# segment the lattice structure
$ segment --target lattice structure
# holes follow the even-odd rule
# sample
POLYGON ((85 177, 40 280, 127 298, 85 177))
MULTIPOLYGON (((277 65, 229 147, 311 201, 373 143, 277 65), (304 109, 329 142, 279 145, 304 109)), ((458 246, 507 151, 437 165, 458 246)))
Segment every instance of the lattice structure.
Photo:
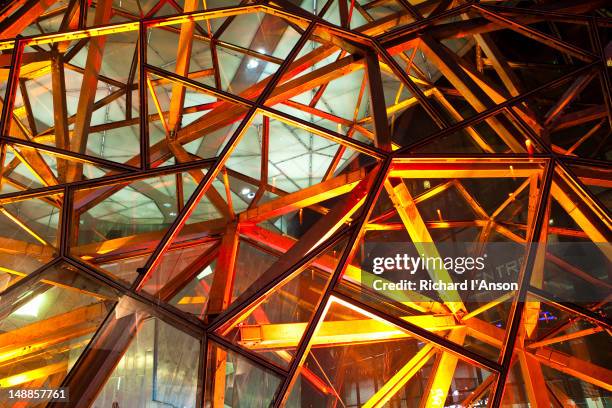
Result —
MULTIPOLYGON (((612 389, 609 306, 611 173, 610 19, 604 1, 314 0, 236 1, 188 0, 9 0, 0 10, 0 84, 2 88, 0 204, 0 388, 68 388, 70 402, 2 402, 3 406, 142 407, 362 407, 608 406, 612 389), (514 250, 496 256, 486 272, 511 274, 519 290, 482 291, 469 298, 454 290, 393 290, 398 275, 372 273, 371 252, 390 243, 420 255, 441 256, 446 244, 467 243, 466 255, 492 254, 498 244, 514 250)), ((421 269, 417 275, 449 282, 460 278, 444 267, 421 269)))

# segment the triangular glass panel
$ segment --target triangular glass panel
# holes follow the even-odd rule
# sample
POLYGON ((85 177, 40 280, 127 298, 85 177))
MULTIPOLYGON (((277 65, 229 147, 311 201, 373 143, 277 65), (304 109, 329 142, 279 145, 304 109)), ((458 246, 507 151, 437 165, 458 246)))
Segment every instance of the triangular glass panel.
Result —
POLYGON ((233 318, 230 324, 225 325, 218 329, 218 333, 234 343, 256 353, 282 367, 287 368, 293 359, 293 355, 311 319, 344 250, 346 243, 345 239, 312 260, 289 278, 233 318))
POLYGON ((20 286, 16 285, 3 294, 1 308, 3 317, 0 323, 0 360, 2 367, 0 385, 4 387, 16 387, 28 385, 42 387, 57 388, 79 357, 117 300, 118 293, 68 264, 61 262, 50 266, 35 278, 20 286))

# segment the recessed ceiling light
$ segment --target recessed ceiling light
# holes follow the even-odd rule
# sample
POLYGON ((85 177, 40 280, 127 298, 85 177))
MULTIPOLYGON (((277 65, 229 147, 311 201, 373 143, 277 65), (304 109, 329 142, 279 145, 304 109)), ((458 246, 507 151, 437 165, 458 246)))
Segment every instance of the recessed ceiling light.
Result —
POLYGON ((247 67, 248 69, 252 69, 256 68, 259 64, 258 60, 252 59, 247 63, 247 67))

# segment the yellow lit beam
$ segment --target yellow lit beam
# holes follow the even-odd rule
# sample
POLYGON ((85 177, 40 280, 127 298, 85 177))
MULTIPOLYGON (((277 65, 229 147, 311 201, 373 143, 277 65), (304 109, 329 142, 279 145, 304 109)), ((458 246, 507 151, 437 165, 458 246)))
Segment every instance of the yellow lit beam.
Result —
POLYGON ((577 406, 574 400, 569 397, 559 386, 552 382, 548 382, 547 385, 551 393, 560 403, 562 408, 576 408, 577 406))
MULTIPOLYGON (((385 187, 413 243, 420 254, 425 254, 427 257, 440 258, 439 253, 429 232, 421 216, 405 183, 401 180, 396 180, 394 185, 388 178, 385 182, 385 187)), ((445 301, 445 305, 455 314, 459 312, 465 313, 466 309, 461 300, 459 293, 455 290, 450 290, 446 291, 440 291, 440 297, 445 301)), ((448 283, 454 282, 446 269, 442 266, 438 265, 434 265, 434 267, 426 270, 433 281, 440 281, 448 283)))
MULTIPOLYGON (((177 50, 177 56, 175 64, 175 74, 185 77, 188 76, 192 49, 194 28, 196 24, 193 21, 189 20, 181 24, 177 50)), ((167 126, 169 131, 174 132, 180 125, 182 114, 185 95, 185 87, 180 84, 173 83, 171 94, 168 122, 167 126)), ((185 13, 196 11, 198 6, 199 0, 185 0, 182 8, 185 13)))
MULTIPOLYGON (((453 378, 459 358, 455 355, 444 351, 437 359, 432 370, 432 375, 427 387, 425 406, 427 408, 440 408, 445 406, 445 403, 453 378)), ((448 336, 448 339, 462 346, 466 336, 466 328, 453 329, 448 336)))
POLYGON ((0 207, 0 212, 16 224, 34 238, 42 244, 48 247, 50 244, 45 241, 42 237, 35 232, 29 227, 15 216, 3 207, 0 207))
POLYGON ((383 408, 392 397, 424 366, 437 351, 431 343, 426 344, 390 379, 363 405, 363 408, 383 408))
POLYGON ((460 407, 473 408, 475 402, 476 402, 482 398, 491 386, 495 379, 497 379, 495 375, 491 374, 481 383, 476 387, 468 397, 459 404, 460 407))
POLYGON ((267 202, 244 212, 239 215, 240 223, 249 222, 257 223, 267 219, 279 216, 295 210, 307 207, 349 192, 367 175, 365 169, 361 169, 350 173, 346 173, 312 186, 267 202))
MULTIPOLYGON (((332 346, 346 344, 378 342, 410 337, 410 334, 385 322, 372 319, 358 319, 360 320, 337 321, 323 321, 312 340, 312 346, 332 346)), ((240 326, 241 339, 239 343, 250 349, 292 348, 296 347, 306 329, 307 323, 284 323, 278 324, 244 325, 240 326)), ((417 315, 402 318, 410 323, 431 331, 443 331, 460 327, 452 315, 417 315)))
MULTIPOLYGON (((23 41, 29 46, 59 43, 59 42, 74 41, 89 38, 133 31, 138 31, 140 24, 138 21, 106 25, 88 29, 72 31, 68 33, 57 33, 38 36, 31 38, 27 38, 23 41)), ((261 11, 266 12, 267 8, 260 6, 241 6, 218 10, 205 11, 198 13, 170 17, 148 24, 149 28, 161 27, 180 24, 192 21, 200 21, 210 19, 221 18, 253 12, 261 11)), ((14 40, 0 41, 0 50, 11 49, 14 47, 14 40)))
MULTIPOLYGON (((571 192, 565 190, 572 190, 568 183, 564 180, 558 179, 553 181, 551 188, 551 193, 553 197, 563 208, 592 241, 598 243, 608 242, 608 238, 598 225, 595 224, 587 212, 587 209, 579 206, 578 202, 573 198, 571 192)), ((607 231, 611 231, 612 227, 607 217, 603 216, 602 218, 598 218, 602 223, 607 225, 607 231)), ((604 252, 608 259, 612 260, 611 254, 604 252)))
POLYGON ((14 387, 21 384, 27 383, 34 380, 48 377, 53 374, 65 371, 68 369, 68 361, 52 364, 47 366, 27 371, 0 379, 0 388, 14 387))
MULTIPOLYGON (((88 306, 81 307, 65 313, 32 323, 28 325, 0 334, 0 356, 3 356, 11 350, 24 348, 28 348, 34 343, 45 340, 54 336, 54 334, 64 330, 71 330, 78 326, 84 325, 90 327, 93 331, 97 327, 97 323, 105 316, 107 310, 102 301, 88 306)), ((3 357, 0 357, 0 362, 7 359, 3 357)))
MULTIPOLYGON (((38 155, 38 152, 30 154, 20 151, 9 144, 8 147, 19 160, 31 173, 42 185, 47 186, 58 184, 56 179, 50 177, 49 180, 45 179, 33 166, 27 159, 25 156, 27 155, 31 156, 38 155)), ((38 170, 43 170, 42 168, 38 170)), ((40 160, 42 161, 42 157, 40 160)))
POLYGON ((463 316, 462 315, 461 321, 465 322, 465 321, 474 317, 496 306, 501 303, 510 299, 515 295, 515 291, 511 291, 477 308, 463 316))
POLYGON ((492 163, 480 163, 476 160, 469 162, 429 163, 415 160, 415 161, 398 162, 394 164, 389 177, 414 178, 423 178, 425 174, 428 179, 453 178, 525 178, 530 176, 539 171, 535 166, 523 165, 506 162, 492 163))
MULTIPOLYGON (((296 240, 288 236, 279 234, 267 229, 254 225, 255 226, 242 227, 240 232, 242 236, 253 240, 275 251, 283 253, 287 251, 295 244, 296 240)), ((417 292, 412 291, 394 291, 384 293, 387 297, 423 313, 431 312, 434 313, 446 313, 447 311, 441 304, 417 292)), ((380 280, 382 284, 391 282, 373 273, 363 270, 354 264, 349 264, 346 269, 343 278, 352 283, 371 288, 375 280, 380 280)), ((311 265, 327 273, 332 273, 335 269, 336 264, 338 260, 331 256, 325 254, 314 259, 311 265)))
POLYGON ((170 135, 170 130, 165 118, 164 113, 162 109, 158 98, 153 85, 149 76, 147 76, 146 81, 150 92, 159 117, 161 123, 165 131, 166 135, 170 135))

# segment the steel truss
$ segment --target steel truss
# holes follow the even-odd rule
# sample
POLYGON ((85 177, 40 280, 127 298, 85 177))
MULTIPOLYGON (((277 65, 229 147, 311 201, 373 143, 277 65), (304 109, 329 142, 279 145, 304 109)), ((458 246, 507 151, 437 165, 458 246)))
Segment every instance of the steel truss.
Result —
MULTIPOLYGON (((139 2, 24 0, 7 3, 0 11, 0 83, 5 89, 0 120, 0 265, 1 281, 0 387, 69 388, 70 403, 50 402, 45 406, 138 406, 144 397, 182 406, 514 406, 562 407, 606 403, 612 390, 612 367, 599 349, 609 349, 610 171, 611 94, 609 20, 601 0, 511 3, 491 1, 327 1, 305 5, 290 0, 223 2, 222 7, 193 0, 161 0, 144 7, 139 2), (439 245, 468 240, 481 255, 496 241, 519 245, 523 259, 515 271, 519 289, 476 301, 448 292, 374 291, 375 275, 364 267, 366 243, 399 241, 429 256, 439 256, 439 245), (154 391, 111 386, 118 379, 129 380, 128 362, 154 337, 154 391), (550 249, 557 242, 573 242, 594 250, 597 266, 579 265, 550 249), (530 50, 510 50, 513 42, 530 50)), ((442 267, 429 276, 452 282, 452 274, 442 267)))

